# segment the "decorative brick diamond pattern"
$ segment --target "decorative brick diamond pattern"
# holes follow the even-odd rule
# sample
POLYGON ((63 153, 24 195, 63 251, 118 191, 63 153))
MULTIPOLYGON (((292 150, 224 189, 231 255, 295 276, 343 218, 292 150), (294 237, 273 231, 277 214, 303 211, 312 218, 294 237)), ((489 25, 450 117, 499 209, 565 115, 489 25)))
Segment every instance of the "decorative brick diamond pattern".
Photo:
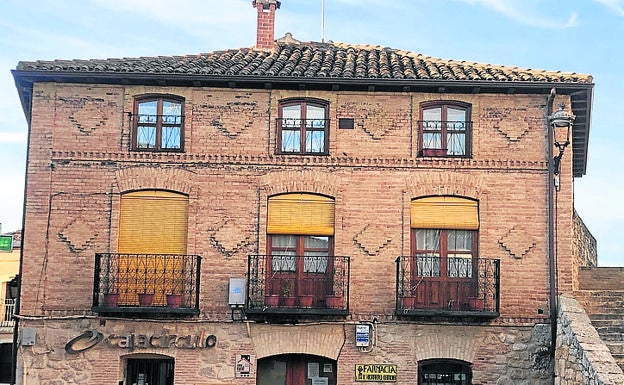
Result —
POLYGON ((89 224, 76 219, 77 220, 73 220, 58 233, 59 238, 66 243, 72 252, 79 252, 85 250, 91 246, 98 235, 89 224))
POLYGON ((382 226, 368 224, 354 237, 354 243, 364 252, 368 255, 371 256, 377 255, 382 249, 392 241, 391 232, 386 228, 382 226))
POLYGON ((533 238, 529 236, 530 232, 520 229, 511 228, 498 242, 512 257, 519 259, 523 258, 536 244, 536 242, 533 238))
POLYGON ((229 257, 243 247, 251 243, 249 236, 250 232, 246 231, 244 227, 238 224, 233 220, 225 220, 210 237, 211 242, 217 249, 222 254, 229 257))

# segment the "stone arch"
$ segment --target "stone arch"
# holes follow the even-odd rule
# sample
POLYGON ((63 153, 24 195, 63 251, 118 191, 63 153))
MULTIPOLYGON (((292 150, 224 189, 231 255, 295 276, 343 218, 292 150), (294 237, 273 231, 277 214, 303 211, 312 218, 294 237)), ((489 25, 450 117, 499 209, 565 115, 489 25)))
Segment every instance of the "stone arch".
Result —
POLYGON ((435 195, 460 196, 476 199, 480 201, 488 193, 484 186, 485 182, 483 177, 468 174, 441 172, 425 172, 408 176, 405 181, 406 185, 406 190, 410 198, 435 195))
POLYGON ((123 192, 148 189, 165 190, 180 192, 190 196, 192 191, 192 186, 191 182, 195 174, 187 170, 176 168, 165 168, 159 165, 149 166, 131 167, 117 170, 115 175, 118 191, 123 192))
POLYGON ((303 354, 319 356, 337 360, 345 340, 345 334, 341 325, 317 325, 299 326, 253 325, 252 334, 252 339, 255 346, 256 357, 259 359, 271 356, 283 354, 303 354))
POLYGON ((421 336, 412 343, 412 348, 416 358, 418 361, 439 359, 451 359, 463 361, 470 363, 474 361, 477 346, 473 337, 464 330, 456 329, 449 327, 438 327, 421 336))

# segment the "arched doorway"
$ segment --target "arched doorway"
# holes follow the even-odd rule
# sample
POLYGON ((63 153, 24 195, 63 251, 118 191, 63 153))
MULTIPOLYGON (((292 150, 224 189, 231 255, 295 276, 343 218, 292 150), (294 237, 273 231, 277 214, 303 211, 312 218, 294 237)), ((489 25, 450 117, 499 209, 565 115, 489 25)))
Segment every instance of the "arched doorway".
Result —
POLYGON ((257 385, 312 385, 312 383, 321 383, 329 385, 336 385, 336 361, 323 357, 310 355, 296 354, 286 354, 268 357, 258 360, 257 375, 257 385))
POLYGON ((419 362, 419 366, 418 385, 472 385, 472 371, 470 363, 458 360, 441 360, 424 360, 419 362))

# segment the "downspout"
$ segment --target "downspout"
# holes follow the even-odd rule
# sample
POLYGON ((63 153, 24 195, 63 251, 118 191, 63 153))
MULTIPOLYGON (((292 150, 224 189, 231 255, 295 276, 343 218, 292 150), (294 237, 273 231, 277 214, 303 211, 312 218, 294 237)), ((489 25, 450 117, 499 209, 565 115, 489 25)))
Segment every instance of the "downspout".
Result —
MULTIPOLYGON (((557 330, 557 319, 558 303, 556 261, 554 236, 555 220, 554 214, 555 210, 554 205, 554 183, 553 152, 554 140, 550 122, 550 117, 553 112, 553 106, 556 93, 556 89, 552 88, 547 101, 547 107, 545 123, 548 140, 547 158, 548 174, 548 178, 547 182, 548 186, 548 250, 550 297, 549 305, 550 309, 551 335, 551 346, 550 353, 554 364, 555 357, 557 330)), ((555 381, 555 375, 553 371, 553 385, 555 381)))

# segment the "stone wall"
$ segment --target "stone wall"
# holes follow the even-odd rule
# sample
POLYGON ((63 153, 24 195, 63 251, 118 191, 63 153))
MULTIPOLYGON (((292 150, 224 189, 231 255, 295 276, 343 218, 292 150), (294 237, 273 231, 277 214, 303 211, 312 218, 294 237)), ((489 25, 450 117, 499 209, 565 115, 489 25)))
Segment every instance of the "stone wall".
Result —
POLYGON ((598 333, 592 325, 586 313, 576 300, 567 296, 560 296, 560 301, 557 330, 557 343, 555 360, 555 385, 574 385, 578 384, 597 385, 624 385, 624 374, 613 358, 608 348, 601 339, 598 333))
POLYGON ((573 236, 573 245, 572 247, 573 259, 575 267, 574 288, 578 289, 579 285, 583 283, 583 279, 579 275, 582 273, 578 271, 581 267, 590 266, 597 266, 597 242, 576 211, 574 211, 572 226, 573 236))

